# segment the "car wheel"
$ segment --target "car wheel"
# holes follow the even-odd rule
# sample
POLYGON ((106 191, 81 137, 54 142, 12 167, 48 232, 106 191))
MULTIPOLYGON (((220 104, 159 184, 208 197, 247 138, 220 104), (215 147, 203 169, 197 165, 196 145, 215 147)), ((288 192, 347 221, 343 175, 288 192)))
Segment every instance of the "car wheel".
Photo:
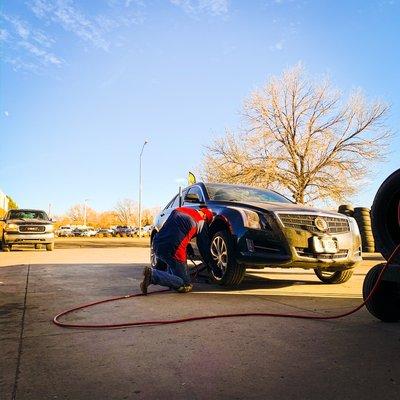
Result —
POLYGON ((334 284, 338 284, 346 282, 350 279, 353 273, 353 269, 349 269, 341 271, 327 271, 316 268, 318 269, 314 269, 314 271, 316 275, 323 283, 334 284))
POLYGON ((211 242, 210 249, 212 260, 213 262, 209 269, 212 280, 220 285, 227 286, 232 286, 239 285, 243 280, 245 273, 245 266, 237 263, 233 255, 234 247, 232 237, 226 231, 219 231, 213 235, 211 242))
POLYGON ((49 251, 53 251, 54 249, 54 242, 52 243, 46 244, 46 250, 49 251))
POLYGON ((5 243, 4 238, 3 239, 1 243, 1 248, 3 252, 9 252, 11 250, 11 246, 5 243))
MULTIPOLYGON (((366 304, 367 310, 374 316, 384 322, 396 322, 400 320, 400 282, 381 281, 376 291, 366 304)), ((363 287, 363 296, 365 302, 374 287, 380 273, 385 264, 378 264, 369 270, 364 280, 363 287)))

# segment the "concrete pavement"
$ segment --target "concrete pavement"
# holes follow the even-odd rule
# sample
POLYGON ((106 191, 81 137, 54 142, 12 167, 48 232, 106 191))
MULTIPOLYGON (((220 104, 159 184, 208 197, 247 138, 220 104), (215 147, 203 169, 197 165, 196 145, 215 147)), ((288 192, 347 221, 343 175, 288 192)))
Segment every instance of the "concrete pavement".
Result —
MULTIPOLYGON (((62 329, 52 324, 51 319, 57 312, 81 303, 138 291, 142 268, 148 259, 148 248, 127 248, 65 249, 48 252, 25 251, 0 254, 0 399, 172 399, 392 399, 400 396, 400 324, 382 324, 364 310, 345 319, 326 321, 313 321, 277 318, 239 318, 193 322, 186 324, 99 331, 62 329)), ((171 293, 110 303, 72 315, 66 320, 92 323, 177 318, 186 316, 248 311, 323 314, 335 313, 359 305, 362 281, 369 268, 380 261, 380 256, 373 255, 356 270, 352 279, 344 285, 323 285, 311 271, 293 270, 273 270, 251 271, 239 290, 231 291, 205 284, 196 284, 196 292, 185 295, 171 293)))

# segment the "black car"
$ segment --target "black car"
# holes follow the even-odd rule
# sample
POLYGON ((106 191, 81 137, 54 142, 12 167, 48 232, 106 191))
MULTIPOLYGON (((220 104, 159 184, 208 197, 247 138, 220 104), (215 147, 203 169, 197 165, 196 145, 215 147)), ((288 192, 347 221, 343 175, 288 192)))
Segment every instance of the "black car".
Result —
MULTIPOLYGON (((357 225, 354 219, 336 212, 324 211, 318 209, 296 204, 274 191, 245 186, 211 183, 197 183, 186 188, 171 200, 155 219, 155 225, 151 234, 151 242, 171 212, 179 206, 198 208, 206 206, 213 211, 215 217, 210 227, 210 249, 214 265, 208 266, 212 280, 221 285, 231 286, 240 284, 244 277, 246 268, 262 268, 269 267, 313 269, 320 280, 326 283, 342 283, 350 279, 355 265, 361 261, 361 240, 357 225)), ((199 254, 194 240, 188 247, 189 255, 197 259, 199 254)), ((153 251, 151 251, 151 262, 154 267, 157 263, 153 251)))

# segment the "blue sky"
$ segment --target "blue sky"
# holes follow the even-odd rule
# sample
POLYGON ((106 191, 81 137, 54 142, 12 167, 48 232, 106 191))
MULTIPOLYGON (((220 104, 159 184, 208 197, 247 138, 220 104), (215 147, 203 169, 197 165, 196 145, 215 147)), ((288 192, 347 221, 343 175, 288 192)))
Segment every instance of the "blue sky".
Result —
POLYGON ((143 155, 143 203, 149 207, 165 204, 177 190, 180 180, 200 164, 205 144, 228 128, 235 129, 240 123, 239 112, 243 101, 253 89, 263 84, 269 76, 301 61, 311 74, 329 74, 335 85, 345 93, 360 86, 370 98, 380 97, 392 104, 389 124, 396 133, 392 141, 390 161, 372 166, 368 182, 353 201, 358 205, 369 206, 380 183, 390 172, 398 168, 399 135, 396 131, 400 121, 400 2, 392 0, 365 1, 211 0, 0 0, 1 81, 0 86, 0 188, 24 207, 47 208, 51 202, 56 213, 63 213, 72 205, 89 198, 91 207, 100 210, 111 209, 120 198, 138 199, 138 158, 143 140, 149 140, 143 155))

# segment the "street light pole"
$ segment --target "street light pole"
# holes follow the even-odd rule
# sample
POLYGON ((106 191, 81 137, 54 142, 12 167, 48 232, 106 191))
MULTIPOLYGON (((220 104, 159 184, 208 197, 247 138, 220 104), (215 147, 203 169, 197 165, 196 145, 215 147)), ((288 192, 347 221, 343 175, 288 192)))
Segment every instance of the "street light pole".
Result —
POLYGON ((90 199, 85 199, 84 202, 84 224, 83 224, 86 228, 87 212, 87 201, 90 199))
POLYGON ((142 219, 141 199, 142 191, 142 156, 145 145, 149 142, 146 140, 145 140, 142 147, 140 154, 139 161, 139 200, 138 204, 139 208, 139 238, 141 237, 142 225, 141 219, 142 219))

